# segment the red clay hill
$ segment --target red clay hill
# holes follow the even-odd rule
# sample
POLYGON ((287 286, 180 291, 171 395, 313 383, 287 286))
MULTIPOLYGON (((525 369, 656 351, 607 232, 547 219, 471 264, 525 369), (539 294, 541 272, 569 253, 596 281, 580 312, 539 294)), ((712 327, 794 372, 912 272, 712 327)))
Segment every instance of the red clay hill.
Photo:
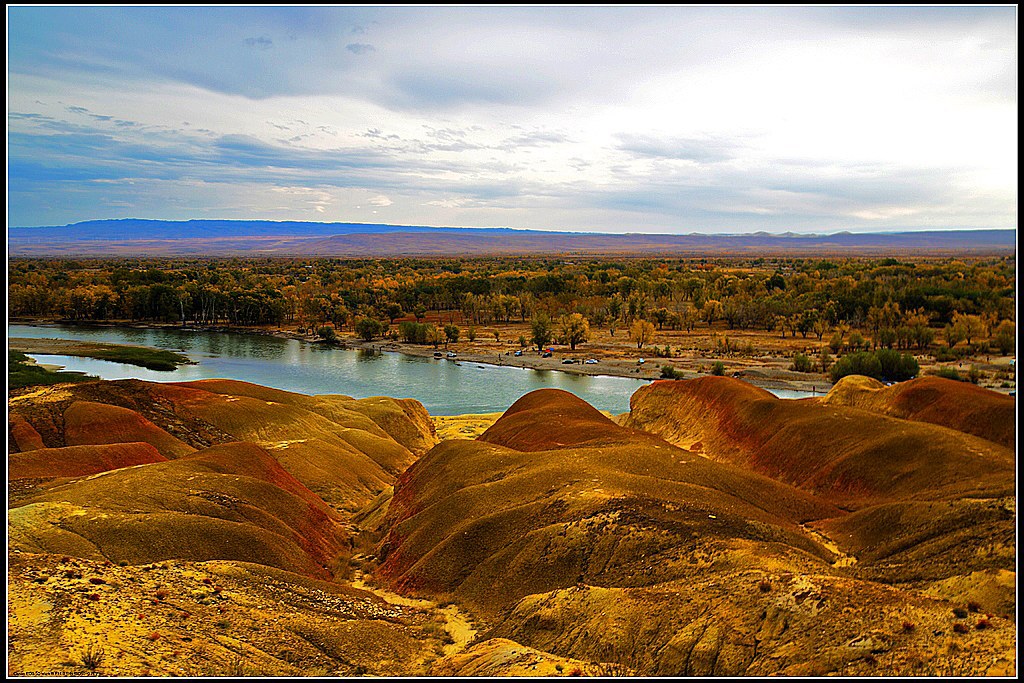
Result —
MULTIPOLYGON (((943 427, 894 418, 863 410, 780 399, 734 379, 657 383, 638 391, 622 428, 567 392, 541 389, 522 398, 476 441, 444 441, 399 477, 385 522, 378 575, 397 591, 454 598, 495 625, 483 638, 505 639, 574 660, 604 662, 641 674, 702 675, 872 673, 884 654, 890 671, 910 673, 938 665, 934 639, 959 631, 953 606, 935 596, 976 597, 1010 618, 1003 572, 1011 571, 1014 472, 1012 453, 993 443, 943 427)), ((981 630, 971 627, 971 647, 988 653, 988 663, 1010 655, 1012 624, 996 638, 989 619, 981 630)), ((505 648, 498 639, 494 647, 479 646, 439 670, 447 673, 486 670, 505 648)))
POLYGON ((1013 397, 970 384, 933 376, 926 376, 887 386, 872 379, 860 376, 847 376, 840 380, 821 401, 829 405, 855 407, 905 419, 926 422, 947 427, 983 438, 1012 449, 1015 444, 1015 401, 1013 397))
POLYGON ((501 675, 970 675, 1015 673, 1015 457, 1008 443, 1005 402, 962 385, 925 381, 885 389, 864 380, 844 380, 826 399, 783 400, 735 379, 711 377, 649 384, 633 396, 630 413, 613 421, 568 392, 547 389, 526 394, 476 440, 437 440, 427 412, 416 401, 301 395, 228 380, 160 384, 136 381, 92 382, 16 391, 9 396, 9 653, 15 674, 64 666, 69 672, 117 675, 501 675), (409 600, 382 593, 389 603, 361 590, 367 584, 406 594, 409 600), (98 664, 94 647, 110 656, 98 664))

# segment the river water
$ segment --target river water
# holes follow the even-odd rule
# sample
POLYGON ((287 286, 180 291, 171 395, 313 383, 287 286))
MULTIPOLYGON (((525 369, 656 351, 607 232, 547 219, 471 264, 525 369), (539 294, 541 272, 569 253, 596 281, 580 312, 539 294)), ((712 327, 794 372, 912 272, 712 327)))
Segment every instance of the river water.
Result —
MULTIPOLYGON (((311 342, 260 335, 165 329, 8 325, 8 337, 51 338, 149 346, 183 353, 196 363, 166 373, 132 365, 68 356, 29 354, 39 362, 64 366, 66 370, 86 373, 105 379, 139 379, 153 381, 186 381, 210 378, 236 379, 304 394, 342 394, 356 397, 387 396, 418 399, 432 415, 502 412, 524 394, 539 388, 559 388, 573 393, 597 408, 617 414, 629 411, 629 396, 648 381, 633 378, 577 375, 558 371, 538 370, 416 357, 398 353, 329 348, 311 342)), ((783 398, 805 397, 808 393, 775 390, 783 398)))

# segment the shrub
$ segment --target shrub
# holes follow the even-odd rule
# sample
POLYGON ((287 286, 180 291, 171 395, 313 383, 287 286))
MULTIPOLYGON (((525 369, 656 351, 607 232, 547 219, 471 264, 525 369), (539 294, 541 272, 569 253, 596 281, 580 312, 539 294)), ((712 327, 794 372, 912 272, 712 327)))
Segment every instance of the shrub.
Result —
POLYGON ((850 375, 862 375, 878 379, 881 375, 881 365, 873 353, 867 352, 856 352, 844 355, 833 365, 830 374, 833 384, 843 377, 850 375))
POLYGON ((969 612, 977 613, 981 610, 981 606, 978 602, 974 601, 967 602, 967 608, 969 612))
POLYGON ((968 611, 963 608, 954 608, 953 612, 956 617, 962 619, 968 617, 968 611))
POLYGON ((767 579, 763 579, 759 582, 758 587, 761 592, 770 592, 772 587, 770 581, 766 580, 767 579))
POLYGON ((725 373, 725 368, 724 363, 720 361, 716 361, 712 366, 711 370, 711 374, 717 376, 723 376, 725 373))
POLYGON ((969 630, 967 626, 960 622, 954 623, 953 630, 954 632, 960 634, 966 634, 969 630))
POLYGON ((363 317, 357 320, 354 327, 356 334, 365 341, 370 341, 384 332, 384 326, 380 321, 373 318, 363 317))
POLYGON ((167 598, 169 594, 167 590, 160 589, 156 591, 155 595, 158 601, 162 601, 167 598))
POLYGON ((890 349, 880 349, 874 353, 880 364, 881 370, 881 379, 893 381, 904 381, 916 377, 920 369, 918 363, 911 354, 903 353, 890 349))
POLYGON ((916 625, 912 622, 904 620, 902 624, 902 630, 905 632, 912 632, 916 629, 916 625))
POLYGON ((964 381, 957 370, 952 367, 941 367, 934 371, 933 374, 938 377, 958 381, 964 381))
POLYGON ((337 342, 337 336, 335 330, 327 326, 317 328, 317 336, 327 342, 332 344, 337 342))
POLYGON ((977 367, 972 365, 967 374, 967 379, 970 383, 974 384, 978 384, 979 380, 982 378, 983 374, 977 367))
POLYGON ((81 660, 82 666, 91 671, 94 671, 100 667, 105 657, 105 651, 100 647, 96 645, 91 645, 81 654, 81 660))
POLYGON ((982 630, 986 629, 990 627, 990 621, 986 618, 982 618, 976 623, 975 628, 978 630, 982 630))
POLYGON ((661 371, 661 378, 674 380, 681 379, 681 375, 673 366, 669 365, 662 365, 660 369, 661 371))
POLYGON ((902 381, 910 379, 917 375, 920 369, 918 363, 911 354, 903 353, 890 349, 880 349, 874 352, 865 351, 847 354, 839 359, 832 367, 830 374, 833 383, 848 375, 861 375, 884 381, 902 381))
POLYGON ((810 359, 807 355, 800 353, 793 356, 793 363, 790 369, 798 372, 805 373, 813 372, 813 365, 810 359))

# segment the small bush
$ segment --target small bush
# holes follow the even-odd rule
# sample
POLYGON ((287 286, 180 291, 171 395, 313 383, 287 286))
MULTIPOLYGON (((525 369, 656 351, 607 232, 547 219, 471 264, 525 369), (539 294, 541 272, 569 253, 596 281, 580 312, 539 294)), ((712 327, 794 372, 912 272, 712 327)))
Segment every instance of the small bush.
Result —
POLYGON ((934 376, 957 381, 964 381, 957 370, 952 367, 941 367, 933 372, 934 376))
POLYGON ((986 629, 990 627, 990 622, 987 618, 979 619, 975 626, 976 630, 982 630, 986 629))
POLYGON ((661 371, 661 379, 667 379, 676 380, 681 378, 681 374, 671 365, 662 365, 660 369, 661 371))
POLYGON ((82 666, 90 671, 95 671, 101 666, 105 657, 105 651, 97 645, 90 645, 81 656, 81 662, 82 666))
POLYGON ((772 587, 771 583, 767 580, 761 580, 758 585, 759 590, 765 593, 770 592, 772 587))
POLYGON ((720 361, 716 361, 712 366, 711 370, 711 374, 717 376, 723 376, 725 373, 725 368, 724 363, 720 361))
POLYGON ((967 377, 968 381, 973 384, 977 384, 983 376, 983 374, 977 367, 972 365, 968 372, 967 377))
POLYGON ((966 634, 969 630, 967 626, 960 622, 958 622, 953 625, 953 632, 960 634, 966 634))
POLYGON ((154 642, 160 639, 161 635, 157 632, 151 632, 147 637, 149 640, 154 642))
POLYGON ((100 601, 100 595, 98 594, 93 593, 88 595, 88 599, 91 601, 96 602, 100 601))
POLYGON ((790 368, 791 370, 803 373, 809 373, 813 372, 813 363, 807 355, 800 353, 793 356, 793 363, 790 368))
POLYGON ((968 611, 963 608, 954 608, 953 611, 955 617, 962 619, 968 617, 968 611))
POLYGON ((90 584, 97 585, 101 585, 106 583, 106 581, 102 578, 96 577, 92 577, 88 580, 90 584))
POLYGON ((155 596, 158 601, 163 601, 169 596, 169 591, 161 589, 156 591, 155 596))
POLYGON ((916 625, 912 622, 908 621, 903 621, 902 626, 902 630, 905 632, 912 632, 916 629, 916 625))
POLYGON ((865 351, 847 354, 839 359, 831 368, 830 374, 833 384, 843 377, 850 375, 861 375, 884 381, 902 381, 910 379, 917 375, 920 369, 918 363, 911 354, 903 353, 890 349, 880 349, 874 352, 865 351))
POLYGON ((332 327, 324 326, 317 329, 317 336, 330 344, 336 343, 338 338, 336 332, 332 327))
POLYGON ((969 612, 977 613, 981 610, 981 606, 978 602, 974 601, 969 601, 967 604, 967 608, 969 612))

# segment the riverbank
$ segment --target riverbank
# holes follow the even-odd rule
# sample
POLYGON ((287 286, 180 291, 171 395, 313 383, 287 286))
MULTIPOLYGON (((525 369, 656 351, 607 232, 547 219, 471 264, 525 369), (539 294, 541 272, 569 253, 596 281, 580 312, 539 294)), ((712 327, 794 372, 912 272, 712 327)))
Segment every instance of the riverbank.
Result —
POLYGON ((134 365, 160 371, 174 371, 179 365, 194 364, 188 357, 166 350, 140 346, 58 339, 8 338, 8 350, 27 354, 38 354, 82 357, 134 365))

